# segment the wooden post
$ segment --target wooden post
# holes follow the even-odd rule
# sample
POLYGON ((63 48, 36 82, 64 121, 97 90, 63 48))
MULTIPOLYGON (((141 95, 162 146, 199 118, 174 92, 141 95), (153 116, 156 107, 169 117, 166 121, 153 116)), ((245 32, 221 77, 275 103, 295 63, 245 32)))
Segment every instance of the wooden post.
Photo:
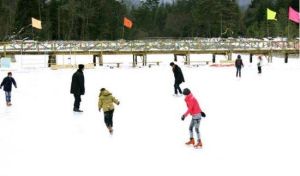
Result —
POLYGON ((143 54, 144 66, 148 65, 147 64, 147 55, 145 54, 143 54))
POLYGON ((132 66, 135 67, 136 67, 137 63, 137 55, 135 54, 133 54, 133 59, 132 66))
POLYGON ((253 58, 253 54, 251 53, 250 53, 250 62, 251 64, 253 60, 252 56, 253 58))
POLYGON ((288 53, 285 53, 285 58, 284 62, 287 63, 288 63, 288 53))
POLYGON ((98 54, 99 66, 103 66, 103 57, 102 53, 100 53, 98 54))
POLYGON ((51 66, 56 64, 56 55, 54 54, 50 54, 48 57, 48 67, 52 67, 51 66))
POLYGON ((214 53, 212 56, 212 63, 215 63, 216 59, 216 55, 214 53))
POLYGON ((187 65, 190 65, 190 54, 186 54, 186 59, 187 65))
POLYGON ((174 54, 174 61, 177 62, 177 54, 174 54))
POLYGON ((96 66, 96 57, 98 56, 94 55, 93 56, 93 65, 96 66))

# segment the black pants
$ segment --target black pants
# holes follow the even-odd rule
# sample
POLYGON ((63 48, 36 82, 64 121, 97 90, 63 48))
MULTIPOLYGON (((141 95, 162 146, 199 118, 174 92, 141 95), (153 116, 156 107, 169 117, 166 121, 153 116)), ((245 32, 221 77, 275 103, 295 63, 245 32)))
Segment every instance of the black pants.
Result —
POLYGON ((79 109, 81 100, 81 95, 76 95, 74 94, 75 101, 74 102, 74 109, 79 109))
POLYGON ((112 110, 104 112, 104 121, 107 127, 113 127, 113 116, 114 110, 112 110))
POLYGON ((258 72, 260 75, 261 71, 262 73, 261 66, 258 66, 258 72))
POLYGON ((178 90, 181 95, 182 93, 182 89, 181 91, 180 85, 181 83, 175 81, 174 86, 174 90, 175 94, 178 94, 178 90))
POLYGON ((236 67, 236 77, 241 77, 241 67, 236 67))

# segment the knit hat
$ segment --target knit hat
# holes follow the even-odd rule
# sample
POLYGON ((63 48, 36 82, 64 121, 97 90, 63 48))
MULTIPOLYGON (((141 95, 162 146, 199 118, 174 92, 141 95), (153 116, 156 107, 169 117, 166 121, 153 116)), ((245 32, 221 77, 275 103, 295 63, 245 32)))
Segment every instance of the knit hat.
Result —
POLYGON ((79 64, 78 67, 80 70, 83 70, 84 66, 83 64, 79 64))
POLYGON ((188 95, 192 92, 187 88, 185 88, 183 91, 183 95, 188 95))
POLYGON ((172 63, 171 61, 170 66, 174 66, 175 65, 173 61, 172 63))

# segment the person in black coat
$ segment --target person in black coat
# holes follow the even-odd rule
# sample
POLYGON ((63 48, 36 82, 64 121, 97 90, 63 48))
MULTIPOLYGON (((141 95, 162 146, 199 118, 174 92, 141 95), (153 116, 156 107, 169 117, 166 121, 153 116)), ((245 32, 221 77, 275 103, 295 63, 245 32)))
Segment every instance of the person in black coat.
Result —
POLYGON ((71 88, 71 94, 73 94, 75 99, 74 104, 74 106, 73 111, 78 112, 83 112, 83 111, 79 109, 81 100, 81 95, 84 95, 85 92, 84 79, 83 69, 84 71, 84 65, 80 64, 78 70, 74 73, 72 77, 71 88))
POLYGON ((177 65, 173 63, 175 62, 171 62, 170 65, 172 68, 174 75, 175 79, 174 88, 175 95, 179 94, 178 93, 178 90, 181 95, 182 93, 182 89, 181 91, 180 84, 183 82, 185 82, 183 74, 180 67, 177 65))
POLYGON ((243 66, 243 62, 240 55, 238 55, 236 61, 235 60, 236 73, 236 77, 241 77, 241 69, 244 65, 243 66))
POLYGON ((5 93, 6 98, 6 102, 7 106, 11 106, 12 105, 11 103, 11 99, 12 83, 16 89, 17 87, 17 85, 15 80, 12 76, 12 73, 10 72, 8 72, 8 76, 4 78, 0 86, 0 90, 1 89, 3 85, 5 93))

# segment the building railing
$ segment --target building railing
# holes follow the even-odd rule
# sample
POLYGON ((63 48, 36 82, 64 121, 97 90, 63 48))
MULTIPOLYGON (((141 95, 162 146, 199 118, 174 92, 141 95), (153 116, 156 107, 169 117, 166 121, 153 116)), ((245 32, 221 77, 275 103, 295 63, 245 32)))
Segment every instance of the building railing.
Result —
POLYGON ((194 52, 217 51, 246 51, 260 50, 264 51, 268 50, 277 51, 293 51, 299 54, 299 40, 287 41, 262 40, 254 39, 188 39, 184 40, 168 39, 157 39, 153 40, 137 40, 127 41, 123 40, 111 41, 15 41, 0 43, 0 54, 13 53, 58 53, 105 53, 114 52, 118 53, 150 52, 157 53, 180 52, 194 52))

